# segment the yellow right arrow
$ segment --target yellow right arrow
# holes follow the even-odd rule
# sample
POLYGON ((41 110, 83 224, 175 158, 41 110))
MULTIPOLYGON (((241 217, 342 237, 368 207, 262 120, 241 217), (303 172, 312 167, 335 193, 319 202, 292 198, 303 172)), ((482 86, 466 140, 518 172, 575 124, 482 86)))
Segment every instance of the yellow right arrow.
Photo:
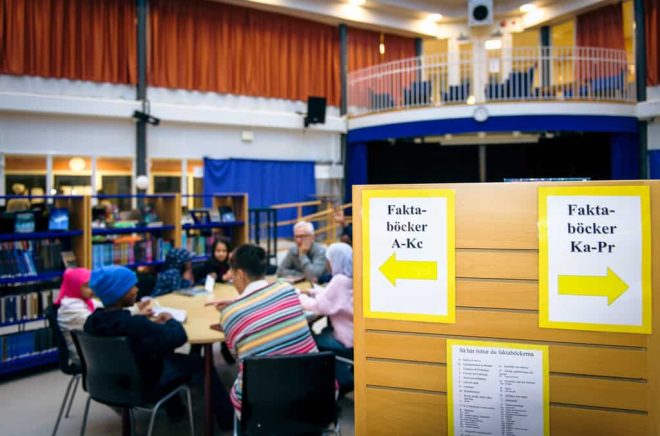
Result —
POLYGON ((558 277, 558 286, 560 295, 588 296, 595 297, 608 297, 608 305, 612 305, 629 287, 624 281, 608 267, 606 276, 575 276, 567 275, 558 277))

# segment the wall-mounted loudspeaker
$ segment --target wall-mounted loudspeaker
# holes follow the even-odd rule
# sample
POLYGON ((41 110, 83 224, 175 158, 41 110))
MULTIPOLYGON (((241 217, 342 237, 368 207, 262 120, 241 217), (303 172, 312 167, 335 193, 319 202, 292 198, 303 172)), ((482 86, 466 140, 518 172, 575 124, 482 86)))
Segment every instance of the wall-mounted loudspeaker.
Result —
POLYGON ((306 128, 311 124, 325 124, 326 108, 326 97, 317 97, 309 96, 307 103, 307 114, 304 119, 304 124, 306 128))
POLYGON ((469 26, 476 26, 491 25, 493 22, 493 0, 468 0, 468 22, 469 26))

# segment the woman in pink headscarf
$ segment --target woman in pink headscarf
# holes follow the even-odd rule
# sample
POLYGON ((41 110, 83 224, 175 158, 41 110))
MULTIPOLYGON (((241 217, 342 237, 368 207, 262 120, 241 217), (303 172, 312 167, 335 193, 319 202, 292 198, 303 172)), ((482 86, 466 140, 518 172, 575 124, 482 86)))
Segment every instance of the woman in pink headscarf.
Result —
POLYGON ((58 313, 58 323, 66 341, 70 354, 70 361, 75 364, 80 364, 73 340, 70 332, 74 330, 82 330, 87 317, 101 304, 92 299, 93 294, 91 290, 88 286, 91 274, 90 270, 83 268, 72 268, 65 270, 58 298, 55 300, 55 304, 59 306, 58 313))

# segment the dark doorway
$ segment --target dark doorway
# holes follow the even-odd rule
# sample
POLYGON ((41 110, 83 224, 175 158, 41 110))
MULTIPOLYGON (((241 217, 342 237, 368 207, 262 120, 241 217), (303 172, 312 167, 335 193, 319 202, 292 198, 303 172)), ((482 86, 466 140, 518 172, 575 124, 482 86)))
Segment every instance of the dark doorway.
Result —
POLYGON ((486 155, 486 177, 488 182, 500 182, 508 178, 588 178, 592 180, 605 180, 611 178, 611 171, 610 134, 563 134, 553 138, 541 138, 537 144, 530 144, 488 145, 486 155))
POLYGON ((436 143, 432 144, 397 141, 393 144, 389 142, 370 143, 368 147, 368 183, 375 184, 398 183, 396 184, 413 183, 479 182, 478 146, 441 146, 436 143))

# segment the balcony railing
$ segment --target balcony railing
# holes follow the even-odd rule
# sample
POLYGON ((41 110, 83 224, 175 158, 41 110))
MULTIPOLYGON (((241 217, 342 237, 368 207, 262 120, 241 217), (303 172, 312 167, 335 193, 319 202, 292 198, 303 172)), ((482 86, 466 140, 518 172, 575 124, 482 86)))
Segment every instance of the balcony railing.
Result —
POLYGON ((471 52, 460 52, 416 57, 377 65, 349 73, 348 86, 349 115, 356 115, 409 108, 440 106, 454 104, 478 104, 494 102, 537 101, 602 101, 624 103, 635 103, 634 66, 627 61, 626 51, 600 48, 574 47, 529 47, 492 50, 486 51, 476 59, 471 52))

